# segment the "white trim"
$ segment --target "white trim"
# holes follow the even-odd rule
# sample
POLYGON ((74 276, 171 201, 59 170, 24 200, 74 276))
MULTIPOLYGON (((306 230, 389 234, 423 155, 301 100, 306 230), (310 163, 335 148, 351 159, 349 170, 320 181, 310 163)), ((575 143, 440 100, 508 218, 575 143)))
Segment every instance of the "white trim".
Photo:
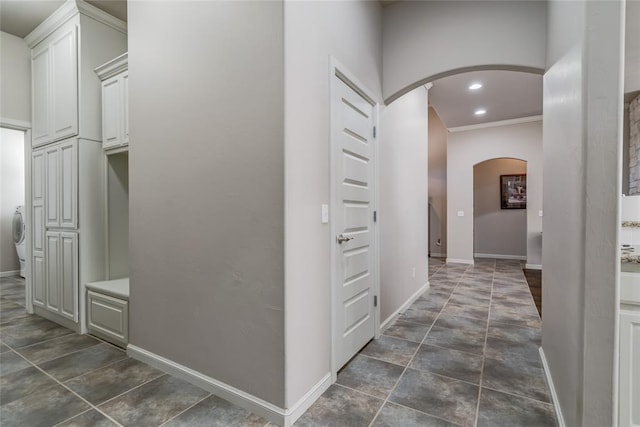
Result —
POLYGON ((432 253, 429 255, 433 258, 446 258, 446 253, 432 253))
POLYGON ((497 259, 518 260, 525 260, 526 262, 526 256, 511 255, 495 254, 478 253, 474 253, 474 257, 477 258, 488 258, 497 259))
MULTIPOLYGON (((25 131, 31 129, 31 123, 29 122, 4 117, 0 117, 0 127, 10 129, 21 131, 25 131)), ((26 145, 26 140, 25 143, 26 145)))
POLYGON ((11 270, 13 271, 8 271, 0 272, 0 278, 10 277, 19 276, 20 270, 11 270))
POLYGON ((446 258, 446 263, 449 264, 451 263, 464 264, 474 265, 474 260, 460 259, 450 258, 446 258))
POLYGON ((94 71, 98 76, 101 81, 103 81, 124 71, 128 70, 128 52, 125 53, 97 67, 94 71))
POLYGON ((525 268, 527 269, 536 270, 542 270, 542 265, 540 264, 525 264, 525 268))
POLYGON ((285 411, 284 427, 289 427, 299 418, 303 415, 306 411, 329 387, 332 383, 330 371, 300 399, 290 408, 285 411))
POLYGON ((32 48, 42 41, 49 35, 67 21, 75 16, 79 13, 94 19, 99 22, 127 35, 127 24, 119 19, 82 0, 68 0, 55 11, 29 34, 24 39, 29 48, 32 48))
POLYGON ((543 369, 554 407, 555 408, 556 420, 559 427, 566 427, 561 408, 550 371, 543 348, 541 346, 539 349, 539 353, 542 364, 543 369))
POLYGON ((404 303, 385 320, 381 324, 379 328, 380 332, 384 331, 391 322, 401 313, 405 312, 430 286, 430 284, 428 281, 412 295, 410 296, 408 300, 404 303))
POLYGON ((519 124, 540 121, 542 121, 543 115, 533 116, 520 118, 497 121, 477 124, 471 125, 461 126, 448 128, 448 132, 458 132, 474 130, 486 128, 496 127, 519 124))

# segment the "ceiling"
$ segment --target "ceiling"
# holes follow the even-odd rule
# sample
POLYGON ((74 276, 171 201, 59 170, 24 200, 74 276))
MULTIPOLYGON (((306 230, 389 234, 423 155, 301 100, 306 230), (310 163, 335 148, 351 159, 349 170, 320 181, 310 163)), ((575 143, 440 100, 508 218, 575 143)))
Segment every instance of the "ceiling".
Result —
POLYGON ((433 86, 429 91, 429 102, 436 111, 447 128, 451 128, 476 124, 534 116, 542 114, 543 87, 542 75, 510 71, 478 71, 465 73, 443 78, 433 82, 433 86), (483 87, 474 91, 468 89, 471 83, 481 83, 483 87), (486 114, 479 116, 474 115, 475 110, 480 108, 486 109, 486 114))
MULTIPOLYGON (((0 0, 0 30, 18 37, 23 38, 39 25, 39 24, 66 1, 62 0, 0 0)), ((124 21, 127 21, 127 4, 126 0, 88 0, 87 2, 112 15, 124 21)))

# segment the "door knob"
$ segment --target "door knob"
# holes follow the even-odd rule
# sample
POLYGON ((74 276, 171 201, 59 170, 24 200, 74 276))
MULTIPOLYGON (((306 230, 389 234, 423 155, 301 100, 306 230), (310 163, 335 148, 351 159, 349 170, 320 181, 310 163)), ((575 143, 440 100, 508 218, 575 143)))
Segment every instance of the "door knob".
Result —
POLYGON ((341 234, 336 237, 337 243, 341 244, 345 242, 347 242, 354 239, 353 237, 346 237, 342 234, 341 234))

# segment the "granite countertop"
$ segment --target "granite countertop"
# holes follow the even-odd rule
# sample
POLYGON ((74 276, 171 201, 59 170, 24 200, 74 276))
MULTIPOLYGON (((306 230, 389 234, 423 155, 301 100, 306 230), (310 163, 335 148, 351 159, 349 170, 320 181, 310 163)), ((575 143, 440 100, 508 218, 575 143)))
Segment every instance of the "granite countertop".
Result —
POLYGON ((640 228, 640 221, 623 221, 622 223, 622 227, 635 228, 640 228))
POLYGON ((622 245, 621 252, 621 261, 624 263, 640 263, 640 246, 622 245))

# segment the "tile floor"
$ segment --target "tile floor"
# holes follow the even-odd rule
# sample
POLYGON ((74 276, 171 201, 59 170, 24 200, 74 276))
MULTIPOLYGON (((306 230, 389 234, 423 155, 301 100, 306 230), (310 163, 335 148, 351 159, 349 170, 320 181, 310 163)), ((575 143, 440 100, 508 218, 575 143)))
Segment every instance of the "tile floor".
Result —
MULTIPOLYGON (((341 370, 338 379, 294 425, 299 426, 555 426, 554 414, 538 357, 540 338, 540 321, 518 261, 478 260, 475 266, 445 265, 438 259, 431 259, 429 269, 431 288, 389 326, 381 337, 368 345, 341 370)), ((26 313, 24 309, 24 281, 18 278, 0 278, 0 426, 11 426, 269 426, 265 420, 183 381, 130 358, 120 349, 92 337, 78 335, 49 321, 26 313)))

